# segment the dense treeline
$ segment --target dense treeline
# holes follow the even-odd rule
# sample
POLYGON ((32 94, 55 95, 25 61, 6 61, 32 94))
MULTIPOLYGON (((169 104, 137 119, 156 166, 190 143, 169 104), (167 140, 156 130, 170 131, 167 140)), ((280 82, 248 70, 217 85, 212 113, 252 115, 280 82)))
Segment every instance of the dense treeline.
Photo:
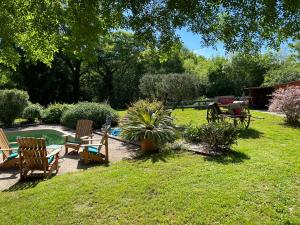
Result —
POLYGON ((72 55, 60 50, 52 62, 51 67, 41 62, 32 63, 26 57, 22 50, 18 49, 21 59, 15 70, 1 66, 0 77, 0 88, 16 88, 28 91, 31 102, 45 105, 55 102, 71 103, 81 101, 109 102, 115 108, 122 108, 141 97, 145 97, 145 90, 140 90, 140 80, 145 74, 149 75, 174 73, 179 74, 194 74, 199 80, 198 96, 205 96, 212 97, 218 95, 243 95, 243 87, 266 85, 300 79, 300 69, 299 56, 300 52, 299 43, 292 46, 294 54, 282 59, 277 53, 268 53, 252 56, 241 54, 234 54, 228 57, 217 57, 209 59, 196 55, 184 47, 174 48, 171 56, 165 57, 156 50, 151 49, 136 40, 131 34, 123 32, 117 32, 99 39, 99 45, 89 58, 72 57, 72 55))

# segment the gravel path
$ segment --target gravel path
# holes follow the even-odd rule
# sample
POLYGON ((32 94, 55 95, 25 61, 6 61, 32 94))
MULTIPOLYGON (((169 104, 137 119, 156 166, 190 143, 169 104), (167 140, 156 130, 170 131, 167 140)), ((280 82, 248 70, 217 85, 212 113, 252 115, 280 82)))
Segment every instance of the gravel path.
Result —
MULTIPOLYGON (((99 164, 91 164, 87 165, 82 162, 84 161, 79 158, 79 155, 71 152, 66 156, 64 147, 60 153, 59 170, 58 175, 71 172, 82 171, 90 168, 95 166, 99 166, 99 164)), ((109 158, 110 164, 121 160, 125 158, 132 158, 135 154, 138 147, 134 145, 124 143, 115 139, 109 138, 109 158)), ((0 191, 7 189, 18 183, 19 179, 19 170, 3 171, 3 169, 0 173, 0 191)), ((54 129, 61 132, 65 134, 69 134, 73 135, 75 131, 68 129, 61 126, 55 126, 37 125, 39 126, 34 126, 23 128, 8 129, 13 131, 17 130, 20 131, 31 130, 50 129, 54 129)), ((102 136, 96 133, 93 138, 99 138, 102 136)), ((2 156, 0 156, 0 164, 2 161, 2 156)))

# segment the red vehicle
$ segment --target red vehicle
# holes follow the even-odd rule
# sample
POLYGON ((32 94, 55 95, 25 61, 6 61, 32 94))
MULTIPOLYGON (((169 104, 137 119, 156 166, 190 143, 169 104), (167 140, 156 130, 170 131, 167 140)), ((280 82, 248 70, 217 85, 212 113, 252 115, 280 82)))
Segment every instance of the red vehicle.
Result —
POLYGON ((238 100, 233 96, 220 96, 216 97, 215 102, 210 103, 207 110, 207 121, 210 122, 223 121, 228 119, 233 120, 235 126, 238 127, 247 129, 249 127, 251 119, 251 113, 250 115, 248 100, 246 99, 242 100, 238 100))

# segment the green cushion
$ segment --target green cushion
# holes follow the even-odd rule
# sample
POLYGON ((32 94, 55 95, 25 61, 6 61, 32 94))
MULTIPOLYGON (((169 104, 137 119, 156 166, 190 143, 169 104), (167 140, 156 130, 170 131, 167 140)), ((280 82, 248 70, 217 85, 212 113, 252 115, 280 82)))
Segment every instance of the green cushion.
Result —
POLYGON ((6 158, 9 160, 17 157, 19 155, 17 154, 19 153, 15 152, 11 154, 6 158))
POLYGON ((95 147, 88 147, 88 152, 94 154, 98 154, 98 149, 95 147))
POLYGON ((54 159, 54 156, 50 156, 48 159, 48 164, 51 164, 54 159))

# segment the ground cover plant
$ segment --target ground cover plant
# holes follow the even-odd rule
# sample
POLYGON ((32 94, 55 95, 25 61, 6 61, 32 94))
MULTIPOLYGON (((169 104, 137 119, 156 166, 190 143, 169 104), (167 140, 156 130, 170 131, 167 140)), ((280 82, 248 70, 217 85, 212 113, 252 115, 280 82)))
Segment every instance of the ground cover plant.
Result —
POLYGON ((204 145, 208 151, 226 151, 230 150, 231 145, 235 144, 237 140, 238 136, 238 131, 235 127, 233 123, 225 122, 210 122, 210 123, 199 125, 201 126, 189 126, 185 131, 183 135, 187 141, 204 145))
MULTIPOLYGON (((87 171, 58 176, 46 181, 24 184, 0 193, 0 203, 1 223, 8 224, 141 224, 260 224, 300 224, 300 218, 299 198, 300 194, 299 184, 300 176, 299 153, 300 145, 299 141, 300 129, 283 125, 281 117, 258 112, 250 112, 255 116, 265 118, 253 122, 248 130, 241 133, 238 144, 233 146, 233 152, 225 156, 215 157, 204 157, 190 153, 172 154, 160 154, 139 159, 123 161, 107 167, 97 167, 87 171)), ((189 110, 175 110, 173 114, 178 125, 186 124, 192 120, 193 125, 206 123, 205 111, 189 110)))

